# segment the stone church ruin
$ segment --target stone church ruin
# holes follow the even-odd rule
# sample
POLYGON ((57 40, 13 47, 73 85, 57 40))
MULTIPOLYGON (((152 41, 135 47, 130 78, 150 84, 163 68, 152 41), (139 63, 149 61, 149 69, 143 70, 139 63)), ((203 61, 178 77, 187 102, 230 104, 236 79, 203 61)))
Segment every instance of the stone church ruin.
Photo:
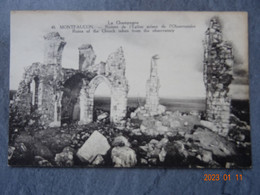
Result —
MULTIPOLYGON (((9 137, 8 159, 10 165, 58 167, 167 167, 190 168, 242 168, 251 166, 250 122, 244 121, 242 115, 250 115, 239 104, 249 105, 248 101, 240 100, 239 95, 234 98, 231 105, 230 85, 236 85, 239 78, 236 68, 244 68, 241 60, 234 58, 231 44, 224 41, 221 26, 218 18, 210 18, 209 23, 200 37, 194 39, 194 43, 205 47, 190 56, 191 63, 187 67, 192 68, 190 72, 186 68, 185 59, 181 64, 185 67, 175 72, 166 72, 175 69, 174 56, 160 62, 159 56, 152 52, 160 47, 145 51, 142 55, 144 59, 134 59, 128 79, 140 85, 133 89, 135 96, 128 98, 129 85, 126 76, 126 61, 122 47, 109 54, 104 62, 97 62, 94 48, 91 44, 81 43, 73 50, 78 52, 78 63, 75 69, 65 67, 63 53, 66 49, 66 40, 57 32, 49 32, 44 37, 43 63, 37 62, 26 68, 17 91, 13 90, 13 96, 10 92, 9 137), (147 70, 147 77, 138 79, 135 71, 147 70), (176 73, 190 81, 178 80, 178 83, 171 83, 173 77, 181 78, 176 73), (205 94, 204 97, 198 96, 201 88, 205 94), (142 86, 144 91, 140 98, 138 93, 142 86), (185 98, 186 89, 191 91, 185 98), (161 88, 161 83, 166 83, 165 88, 161 88), (145 69, 139 66, 145 63, 145 69), (232 84, 233 76, 233 68, 235 80, 232 84), (201 70, 196 66, 199 59, 199 65, 201 70), (107 87, 108 91, 103 90, 103 86, 107 87), (205 35, 203 46, 201 41, 205 35), (237 112, 241 107, 241 115, 237 112), (107 96, 100 97, 99 94, 107 96)), ((167 58, 169 48, 165 46, 165 50, 157 53, 167 58)), ((129 52, 137 47, 131 47, 132 42, 127 48, 129 52)), ((242 86, 233 86, 235 95, 237 88, 242 86)), ((186 53, 178 57, 186 57, 190 50, 186 53)), ((141 44, 139 49, 144 49, 141 44)))
MULTIPOLYGON (((45 43, 44 56, 44 63, 34 63, 26 69, 16 95, 14 105, 17 109, 18 113, 23 113, 19 116, 23 118, 29 117, 33 113, 39 116, 38 123, 43 126, 58 127, 64 122, 78 122, 78 124, 83 125, 93 122, 94 118, 94 98, 96 89, 101 83, 105 83, 108 87, 110 91, 110 121, 118 126, 124 125, 127 112, 127 106, 128 82, 125 75, 126 64, 123 51, 121 47, 109 55, 106 62, 95 63, 96 57, 93 47, 89 44, 83 44, 78 48, 79 54, 79 67, 77 70, 62 67, 62 53, 66 43, 63 37, 57 32, 51 32, 44 36, 45 43)), ((204 43, 204 65, 203 76, 206 89, 206 120, 213 123, 215 131, 222 135, 226 136, 229 130, 230 107, 231 103, 229 92, 229 86, 232 80, 232 69, 234 61, 231 45, 223 40, 220 23, 217 18, 212 18, 209 27, 206 32, 206 37, 204 43)), ((157 68, 158 55, 154 55, 151 59, 150 75, 146 84, 146 100, 145 105, 137 109, 137 112, 141 110, 148 115, 152 116, 159 115, 165 112, 165 107, 159 103, 159 93, 160 83, 157 68)))
POLYGON ((128 82, 125 76, 125 71, 126 65, 123 50, 121 47, 116 51, 108 56, 107 61, 95 65, 95 60, 96 56, 91 45, 85 44, 79 47, 79 70, 62 68, 62 52, 66 43, 63 37, 57 32, 51 32, 44 36, 45 43, 44 58, 44 63, 34 63, 26 69, 16 95, 15 106, 18 112, 23 113, 23 118, 33 113, 37 113, 39 116, 38 123, 44 126, 60 127, 62 120, 79 121, 79 124, 87 124, 93 121, 93 116, 94 96, 96 88, 103 82, 107 84, 111 92, 111 98, 110 121, 118 125, 124 123, 124 118, 126 114, 128 87, 128 82))

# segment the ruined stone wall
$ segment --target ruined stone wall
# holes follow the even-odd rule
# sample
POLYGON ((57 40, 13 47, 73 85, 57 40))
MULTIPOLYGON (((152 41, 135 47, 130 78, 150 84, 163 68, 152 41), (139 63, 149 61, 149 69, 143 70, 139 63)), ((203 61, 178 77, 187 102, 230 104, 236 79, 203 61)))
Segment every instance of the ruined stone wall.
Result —
POLYGON ((51 64, 47 65, 38 63, 33 63, 30 67, 26 69, 24 74, 23 79, 20 83, 16 96, 15 101, 15 105, 19 111, 24 113, 28 117, 34 112, 40 115, 39 124, 46 126, 50 124, 54 119, 55 99, 55 95, 60 91, 58 83, 62 80, 62 76, 57 69, 57 65, 51 64), (38 84, 35 92, 37 95, 37 100, 33 106, 33 96, 31 86, 31 84, 35 78, 37 78, 38 84))
POLYGON ((55 32, 51 32, 44 36, 45 41, 44 64, 41 69, 43 73, 41 73, 42 77, 40 84, 41 83, 43 95, 42 96, 42 103, 41 108, 38 109, 41 114, 41 124, 47 126, 47 125, 54 126, 60 126, 60 115, 61 115, 60 111, 62 90, 63 74, 61 62, 62 62, 62 54, 64 47, 66 44, 63 37, 61 37, 59 33, 55 32))
POLYGON ((98 74, 91 80, 85 80, 82 88, 80 92, 80 123, 85 124, 89 123, 93 121, 93 113, 94 99, 95 91, 98 85, 103 82, 107 83, 107 84, 111 90, 111 99, 110 120, 111 122, 118 125, 125 122, 124 119, 126 115, 127 104, 128 84, 125 75, 125 61, 122 48, 119 48, 115 53, 110 54, 106 62, 106 63, 101 62, 101 63, 97 65, 93 65, 88 68, 88 71, 93 71, 98 74))
POLYGON ((35 88, 35 93, 37 93, 37 100, 38 98, 37 104, 37 108, 41 108, 42 92, 42 85, 40 85, 41 78, 40 76, 41 72, 40 67, 43 65, 39 63, 35 63, 28 68, 27 67, 23 76, 23 80, 21 81, 19 85, 18 90, 15 96, 14 107, 16 107, 17 111, 17 112, 22 114, 22 119, 20 120, 25 120, 29 118, 32 112, 34 111, 33 106, 33 95, 31 87, 32 87, 31 84, 36 77, 38 81, 39 79, 39 84, 37 88, 36 90, 35 88))
POLYGON ((112 87, 111 94, 111 121, 116 124, 122 123, 126 122, 123 119, 125 118, 127 110, 127 97, 129 88, 127 78, 126 80, 125 73, 126 65, 123 50, 121 46, 117 51, 109 55, 108 58, 106 62, 106 70, 105 74, 111 83, 112 87))
POLYGON ((19 112, 24 112, 23 117, 30 118, 33 113, 37 113, 40 117, 38 121, 39 125, 47 126, 53 122, 57 125, 59 125, 59 116, 58 116, 60 108, 60 98, 58 98, 62 92, 61 85, 63 78, 63 74, 61 66, 61 61, 63 48, 66 43, 62 37, 58 33, 52 32, 44 36, 45 42, 44 56, 44 60, 45 64, 39 63, 34 63, 26 69, 24 74, 23 79, 20 83, 16 96, 14 105, 19 112), (31 89, 33 85, 34 89, 31 89))
POLYGON ((52 127, 61 125, 61 120, 63 111, 66 110, 66 106, 69 106, 68 110, 70 110, 72 119, 80 119, 81 124, 86 124, 93 121, 93 108, 95 91, 98 85, 102 82, 106 82, 111 90, 111 114, 110 118, 112 123, 119 124, 124 123, 124 117, 126 116, 128 85, 125 75, 125 61, 122 48, 120 48, 109 56, 106 63, 102 62, 98 64, 94 64, 96 56, 91 45, 85 44, 79 47, 79 70, 65 69, 61 67, 62 53, 63 49, 66 43, 63 38, 56 32, 52 32, 44 36, 45 41, 44 60, 44 64, 35 63, 26 69, 24 77, 20 84, 16 97, 14 107, 20 111, 25 118, 30 116, 33 112, 37 112, 40 117, 38 123, 46 127, 48 125, 52 127), (74 103, 66 105, 65 96, 71 96, 70 99, 74 101, 74 103), (73 78, 77 78, 72 81, 72 84, 67 82, 73 78), (34 85, 34 90, 29 89, 34 85))
POLYGON ((230 44, 222 40, 222 34, 221 27, 220 23, 217 18, 211 19, 209 27, 206 32, 206 38, 204 44, 204 81, 206 88, 206 119, 214 123, 218 130, 218 133, 225 136, 228 134, 229 128, 230 108, 231 102, 231 98, 229 92, 229 86, 233 78, 232 75, 232 69, 234 61, 233 59, 232 48, 230 44))

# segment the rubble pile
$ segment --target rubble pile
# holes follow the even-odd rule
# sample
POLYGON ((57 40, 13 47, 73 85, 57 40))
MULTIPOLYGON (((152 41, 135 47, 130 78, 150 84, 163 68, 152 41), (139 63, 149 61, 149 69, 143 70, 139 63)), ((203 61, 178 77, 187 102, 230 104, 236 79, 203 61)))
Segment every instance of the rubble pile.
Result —
POLYGON ((248 125, 231 114, 231 129, 228 136, 224 137, 213 131, 208 123, 200 119, 199 115, 166 111, 164 114, 146 117, 137 112, 133 118, 127 120, 128 127, 122 130, 110 124, 105 123, 101 121, 83 126, 75 124, 64 125, 60 128, 51 128, 39 130, 35 129, 33 136, 28 132, 18 133, 14 141, 11 142, 9 150, 9 164, 13 163, 33 165, 66 167, 77 166, 94 166, 137 167, 141 166, 188 167, 194 168, 199 167, 219 168, 224 167, 230 168, 240 166, 250 166, 250 159, 250 129, 248 125), (136 119, 142 123, 135 123, 136 119), (241 161, 241 157, 246 160, 241 161))

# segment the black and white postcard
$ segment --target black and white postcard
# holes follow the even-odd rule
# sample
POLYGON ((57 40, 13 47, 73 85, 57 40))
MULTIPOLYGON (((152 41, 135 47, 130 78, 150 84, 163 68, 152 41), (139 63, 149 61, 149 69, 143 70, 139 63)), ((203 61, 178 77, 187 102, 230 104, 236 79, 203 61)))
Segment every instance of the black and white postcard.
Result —
POLYGON ((159 167, 172 168, 251 168, 251 162, 248 63, 248 18, 246 12, 178 12, 72 11, 11 11, 10 90, 9 140, 8 156, 9 166, 65 167, 132 167, 155 168, 159 167))

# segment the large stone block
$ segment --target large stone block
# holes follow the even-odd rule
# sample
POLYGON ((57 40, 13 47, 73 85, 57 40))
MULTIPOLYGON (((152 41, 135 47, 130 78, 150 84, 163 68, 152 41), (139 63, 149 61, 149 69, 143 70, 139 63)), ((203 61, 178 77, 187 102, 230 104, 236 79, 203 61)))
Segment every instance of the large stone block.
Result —
POLYGON ((77 154, 77 155, 81 161, 90 163, 95 159, 97 155, 105 155, 110 148, 110 146, 107 140, 102 134, 97 131, 94 131, 89 138, 78 151, 77 154))

